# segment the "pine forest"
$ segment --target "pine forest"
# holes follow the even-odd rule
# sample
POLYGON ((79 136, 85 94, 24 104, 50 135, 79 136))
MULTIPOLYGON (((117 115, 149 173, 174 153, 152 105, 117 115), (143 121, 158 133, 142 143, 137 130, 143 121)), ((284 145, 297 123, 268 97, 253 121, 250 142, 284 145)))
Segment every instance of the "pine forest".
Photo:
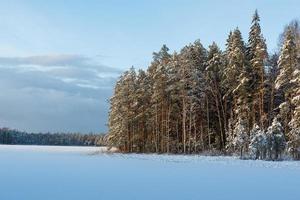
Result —
POLYGON ((153 52, 153 60, 146 70, 131 68, 120 76, 115 86, 113 95, 110 100, 109 127, 108 141, 111 146, 117 147, 121 152, 187 154, 208 154, 237 155, 243 158, 271 160, 279 160, 286 156, 295 159, 300 159, 300 25, 296 20, 287 25, 279 38, 279 50, 272 53, 268 52, 266 41, 261 30, 259 13, 255 10, 247 40, 243 39, 241 32, 238 28, 230 31, 226 43, 226 48, 223 50, 214 42, 206 48, 198 40, 184 47, 178 52, 170 52, 167 46, 163 45, 159 52, 153 52))

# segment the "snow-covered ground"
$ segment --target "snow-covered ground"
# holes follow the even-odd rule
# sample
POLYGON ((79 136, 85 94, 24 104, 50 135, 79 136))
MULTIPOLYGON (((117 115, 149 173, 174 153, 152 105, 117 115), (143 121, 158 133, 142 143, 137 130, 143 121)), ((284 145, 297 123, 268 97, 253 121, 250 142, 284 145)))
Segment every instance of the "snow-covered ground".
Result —
POLYGON ((222 157, 151 155, 141 155, 133 154, 127 155, 106 153, 106 148, 92 147, 67 147, 45 146, 14 146, 0 145, 0 200, 73 200, 82 199, 87 200, 91 199, 108 200, 120 199, 127 200, 178 200, 212 200, 216 199, 225 200, 278 200, 300 200, 300 162, 292 161, 274 162, 241 160, 230 157, 222 157))

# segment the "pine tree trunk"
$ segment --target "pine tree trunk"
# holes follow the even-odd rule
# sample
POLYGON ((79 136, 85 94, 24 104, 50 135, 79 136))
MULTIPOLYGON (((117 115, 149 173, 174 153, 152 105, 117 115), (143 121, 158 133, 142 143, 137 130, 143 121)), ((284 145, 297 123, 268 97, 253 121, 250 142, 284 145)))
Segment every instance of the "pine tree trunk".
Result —
POLYGON ((272 84, 271 92, 270 97, 270 101, 269 116, 269 121, 268 125, 270 126, 273 118, 274 112, 274 100, 275 94, 274 96, 275 90, 274 84, 272 84))
POLYGON ((179 144, 180 143, 179 134, 179 121, 177 118, 176 127, 176 132, 177 144, 176 149, 177 147, 177 153, 180 151, 178 143, 179 144))
POLYGON ((183 113, 182 122, 183 138, 183 152, 185 155, 186 151, 186 102, 184 97, 183 100, 183 113))
POLYGON ((155 110, 156 108, 156 126, 155 124, 156 129, 155 127, 156 132, 156 136, 155 140, 156 142, 155 141, 156 153, 160 152, 159 151, 159 146, 158 148, 159 142, 158 136, 159 138, 158 133, 159 135, 158 121, 158 111, 157 104, 155 110))
POLYGON ((225 134, 227 131, 227 119, 226 112, 226 108, 223 101, 222 100, 222 96, 219 92, 219 97, 222 113, 223 117, 223 121, 224 135, 223 133, 224 147, 226 144, 226 134, 225 134))
POLYGON ((203 122, 201 119, 201 128, 200 126, 201 130, 201 140, 202 150, 203 152, 205 148, 203 134, 204 131, 203 126, 203 122))
POLYGON ((242 160, 243 156, 243 145, 240 150, 240 157, 242 160))
POLYGON ((223 129, 221 120, 222 120, 220 112, 218 98, 216 98, 216 103, 217 109, 218 119, 220 130, 220 139, 221 143, 220 146, 220 150, 222 150, 224 146, 223 135, 223 129))
POLYGON ((189 134, 188 138, 189 142, 189 148, 188 146, 189 150, 189 153, 191 153, 191 144, 192 130, 192 103, 190 103, 190 107, 189 118, 189 134))
POLYGON ((164 129, 165 125, 164 110, 164 104, 162 101, 161 108, 161 119, 160 123, 161 127, 160 136, 161 134, 160 141, 160 150, 162 153, 165 152, 164 146, 165 147, 164 143, 165 139, 165 133, 164 129))
POLYGON ((210 121, 209 112, 209 108, 208 104, 209 106, 208 98, 206 95, 206 104, 207 118, 207 128, 208 142, 208 146, 210 151, 211 149, 211 143, 210 128, 210 121))
POLYGON ((197 153, 197 133, 196 125, 196 121, 195 117, 196 119, 195 114, 193 119, 194 133, 194 153, 197 153))
POLYGON ((131 139, 130 130, 130 126, 128 122, 127 129, 127 135, 128 139, 127 144, 127 150, 125 151, 130 152, 130 145, 131 139))
POLYGON ((265 118, 264 113, 264 70, 262 67, 261 73, 262 81, 261 79, 260 94, 260 99, 261 97, 260 102, 260 124, 262 129, 264 129, 264 116, 265 118))
POLYGON ((171 152, 170 151, 170 122, 171 108, 171 104, 169 104, 168 112, 167 117, 167 153, 171 152))

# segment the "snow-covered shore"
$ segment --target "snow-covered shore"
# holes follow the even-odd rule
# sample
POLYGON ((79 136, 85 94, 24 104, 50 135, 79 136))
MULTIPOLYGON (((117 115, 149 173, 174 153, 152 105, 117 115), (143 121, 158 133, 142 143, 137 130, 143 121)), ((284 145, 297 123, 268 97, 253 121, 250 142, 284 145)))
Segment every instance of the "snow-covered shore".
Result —
POLYGON ((28 200, 43 199, 69 200, 90 199, 141 199, 145 200, 160 199, 165 200, 170 199, 175 200, 180 199, 218 199, 227 200, 278 199, 296 200, 300 199, 299 189, 300 181, 300 161, 282 161, 278 162, 264 161, 240 160, 234 157, 210 156, 167 155, 145 154, 131 154, 107 153, 107 147, 80 147, 0 145, 0 183, 1 199, 17 200, 22 199, 28 200))

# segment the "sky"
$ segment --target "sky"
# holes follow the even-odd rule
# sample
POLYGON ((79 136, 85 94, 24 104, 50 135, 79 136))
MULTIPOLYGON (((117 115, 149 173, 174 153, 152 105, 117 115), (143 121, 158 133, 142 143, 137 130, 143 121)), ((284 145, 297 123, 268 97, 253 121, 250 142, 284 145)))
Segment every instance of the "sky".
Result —
POLYGON ((49 1, 31 0, 0 0, 0 127, 7 127, 30 132, 67 132, 98 133, 107 131, 107 121, 109 105, 108 101, 113 92, 114 83, 119 75, 131 66, 145 69, 151 61, 153 51, 158 51, 163 44, 167 45, 171 52, 176 51, 199 38, 205 47, 215 41, 223 50, 229 31, 237 27, 241 30, 244 40, 247 40, 252 15, 257 8, 261 18, 262 32, 267 41, 269 53, 277 49, 278 37, 287 23, 294 19, 300 19, 300 1, 294 0, 246 0, 242 1, 234 0, 219 1, 213 0, 108 0, 53 0, 49 1))

